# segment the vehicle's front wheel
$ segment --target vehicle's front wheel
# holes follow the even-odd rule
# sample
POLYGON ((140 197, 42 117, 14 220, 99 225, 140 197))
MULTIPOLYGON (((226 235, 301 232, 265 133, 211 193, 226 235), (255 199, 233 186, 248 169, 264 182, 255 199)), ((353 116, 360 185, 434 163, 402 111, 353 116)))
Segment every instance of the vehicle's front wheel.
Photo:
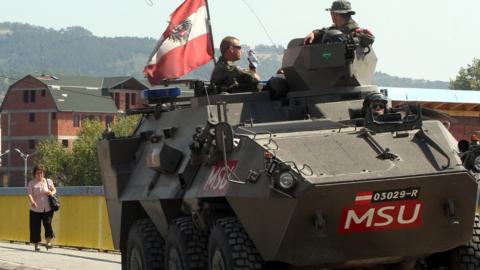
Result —
POLYGON ((163 270, 164 254, 164 242, 154 224, 148 219, 140 219, 131 228, 129 232, 127 243, 126 266, 127 270, 163 270))
POLYGON ((218 219, 210 234, 208 252, 208 258, 209 270, 235 270, 239 269, 246 270, 260 270, 263 266, 263 261, 261 257, 253 243, 250 239, 237 218, 233 217, 218 219))
POLYGON ((207 266, 207 257, 206 242, 207 242, 205 234, 197 230, 194 225, 192 218, 188 217, 176 218, 170 225, 166 239, 165 248, 165 270, 205 270, 207 266))
POLYGON ((472 238, 468 243, 457 248, 451 251, 450 269, 455 270, 459 270, 480 269, 480 216, 477 214, 475 217, 472 238))
POLYGON ((473 270, 480 269, 480 216, 477 214, 475 217, 472 238, 469 242, 461 246, 449 251, 441 253, 434 254, 426 258, 424 263, 421 265, 422 270, 473 270))

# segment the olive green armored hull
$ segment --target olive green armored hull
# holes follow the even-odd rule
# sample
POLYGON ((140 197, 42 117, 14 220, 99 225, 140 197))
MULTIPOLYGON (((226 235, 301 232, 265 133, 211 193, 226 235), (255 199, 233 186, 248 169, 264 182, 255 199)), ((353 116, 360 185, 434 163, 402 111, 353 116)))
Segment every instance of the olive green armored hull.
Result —
POLYGON ((123 267, 128 270, 135 255, 136 231, 141 224, 151 224, 156 230, 154 244, 160 251, 149 256, 173 261, 171 246, 178 242, 168 242, 176 238, 175 229, 186 220, 192 224, 188 235, 200 250, 194 256, 208 265, 226 263, 216 255, 231 256, 215 244, 222 224, 235 224, 240 232, 246 232, 243 241, 250 242, 248 254, 258 254, 253 265, 244 269, 262 269, 273 263, 291 267, 326 267, 333 268, 398 264, 406 269, 436 253, 453 250, 471 241, 476 209, 477 183, 472 173, 465 168, 457 154, 456 142, 441 121, 422 119, 421 110, 406 118, 379 120, 369 113, 361 119, 354 118, 352 113, 361 109, 364 96, 377 88, 369 84, 376 62, 375 53, 355 50, 348 60, 342 44, 306 48, 291 45, 283 59, 288 90, 274 89, 270 92, 222 93, 202 95, 201 89, 183 106, 147 110, 134 134, 126 138, 106 138, 97 143, 114 244, 124 254, 123 267), (160 252, 165 241, 165 254, 160 252))

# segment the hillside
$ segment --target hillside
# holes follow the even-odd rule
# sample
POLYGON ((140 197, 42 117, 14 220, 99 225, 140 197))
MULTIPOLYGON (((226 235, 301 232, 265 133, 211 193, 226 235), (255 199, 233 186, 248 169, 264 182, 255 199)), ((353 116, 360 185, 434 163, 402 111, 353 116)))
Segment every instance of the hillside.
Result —
MULTIPOLYGON (((143 78, 142 70, 157 41, 152 38, 120 37, 111 38, 94 36, 90 31, 81 27, 69 27, 58 31, 28 24, 12 23, 0 23, 0 75, 0 91, 5 91, 15 78, 20 78, 28 74, 78 75, 97 76, 119 76, 130 75, 143 78)), ((263 78, 268 79, 281 66, 281 58, 284 48, 272 46, 259 45, 254 48, 260 61, 259 72, 263 78)), ((400 78, 377 72, 375 78, 378 85, 385 86, 431 88, 448 88, 448 82, 419 80, 414 80, 406 78, 400 78)), ((208 79, 213 65, 211 63, 190 73, 185 77, 192 78, 208 79)), ((240 65, 246 66, 245 59, 240 65)))

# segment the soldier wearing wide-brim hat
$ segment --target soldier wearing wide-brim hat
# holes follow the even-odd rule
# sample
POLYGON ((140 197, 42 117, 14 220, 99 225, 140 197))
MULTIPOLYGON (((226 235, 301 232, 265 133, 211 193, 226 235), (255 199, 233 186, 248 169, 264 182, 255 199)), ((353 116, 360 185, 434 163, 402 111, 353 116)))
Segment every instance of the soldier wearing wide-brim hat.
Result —
POLYGON ((330 30, 334 29, 339 30, 345 34, 355 33, 358 32, 362 37, 363 44, 368 46, 373 43, 374 38, 372 34, 367 30, 361 29, 351 16, 355 14, 355 10, 352 10, 351 3, 345 0, 337 0, 332 3, 331 7, 326 9, 326 11, 330 11, 330 13, 333 24, 332 26, 313 31, 306 36, 304 40, 304 44, 309 44, 320 39, 324 33, 330 30))
POLYGON ((343 14, 349 14, 353 15, 355 14, 355 10, 354 12, 351 7, 351 3, 348 1, 342 0, 338 0, 333 2, 331 8, 327 8, 326 11, 328 11, 343 14))

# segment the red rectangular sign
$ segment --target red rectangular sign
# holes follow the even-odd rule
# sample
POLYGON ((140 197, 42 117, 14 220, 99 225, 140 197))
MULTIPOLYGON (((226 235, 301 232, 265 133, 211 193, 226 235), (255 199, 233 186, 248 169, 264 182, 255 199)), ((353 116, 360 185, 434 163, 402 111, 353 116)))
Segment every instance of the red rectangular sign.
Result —
POLYGON ((395 201, 376 203, 358 204, 358 202, 350 208, 343 209, 340 222, 338 229, 338 232, 342 234, 348 233, 372 231, 411 228, 420 227, 422 224, 422 213, 423 205, 420 200, 404 200, 402 201, 395 201))

